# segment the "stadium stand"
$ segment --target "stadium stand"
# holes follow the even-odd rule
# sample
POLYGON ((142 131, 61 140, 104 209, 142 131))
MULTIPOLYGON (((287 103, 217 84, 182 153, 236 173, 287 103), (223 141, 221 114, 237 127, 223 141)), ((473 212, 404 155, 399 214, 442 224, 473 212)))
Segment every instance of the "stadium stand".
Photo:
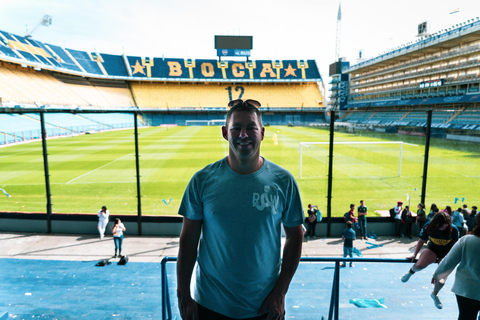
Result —
POLYGON ((122 56, 106 54, 100 54, 103 59, 103 66, 108 74, 110 75, 114 75, 126 77, 130 75, 129 74, 126 67, 122 56))
POLYGON ((71 49, 66 49, 65 51, 67 52, 72 59, 73 60, 77 62, 86 73, 95 74, 104 74, 99 66, 99 65, 92 56, 84 52, 71 49))
MULTIPOLYGON (((21 141, 37 139, 41 137, 40 127, 39 122, 37 119, 24 115, 12 114, 0 114, 0 145, 12 143, 21 141)), ((47 130, 51 130, 55 127, 47 123, 45 126, 47 130)))
MULTIPOLYGON (((75 115, 67 113, 45 113, 45 122, 50 125, 63 128, 79 126, 85 126, 96 125, 97 123, 88 119, 82 115, 75 115)), ((32 113, 28 113, 24 115, 40 122, 40 118, 39 114, 32 113)), ((38 129, 38 123, 37 126, 38 129)))
POLYGON ((132 82, 132 90, 139 107, 144 108, 174 109, 181 108, 203 109, 204 108, 225 108, 228 101, 238 98, 254 98, 262 102, 262 108, 268 108, 272 109, 283 108, 319 108, 319 103, 322 99, 316 83, 302 84, 246 84, 200 83, 187 83, 185 84, 132 82))
POLYGON ((86 105, 84 101, 67 87, 63 82, 59 81, 47 73, 39 72, 29 68, 23 68, 20 66, 2 64, 0 67, 0 94, 3 102, 11 102, 37 104, 39 107, 44 104, 75 105, 86 105))
POLYGON ((331 108, 340 111, 340 120, 354 123, 388 125, 423 128, 427 121, 427 111, 432 109, 432 124, 448 133, 448 130, 468 130, 470 135, 477 135, 480 128, 479 122, 480 84, 480 19, 476 18, 429 35, 423 35, 417 40, 397 47, 374 58, 362 60, 351 66, 348 62, 341 59, 330 66, 332 71, 331 108), (365 112, 370 116, 360 116, 365 112))
POLYGON ((119 81, 114 83, 96 82, 97 87, 83 78, 65 75, 55 74, 55 77, 48 73, 34 70, 29 68, 23 68, 19 66, 2 64, 0 67, 0 92, 3 102, 10 102, 35 104, 40 107, 42 105, 47 104, 83 106, 93 106, 101 108, 132 107, 134 104, 129 90, 125 82, 119 81))
POLYGON ((80 116, 97 124, 108 125, 115 127, 120 127, 117 125, 128 124, 131 128, 133 125, 133 115, 124 113, 113 113, 105 114, 95 113, 90 114, 83 114, 80 116))
MULTIPOLYGON (((290 124, 303 125, 324 122, 324 87, 315 60, 274 60, 240 61, 149 57, 117 55, 77 50, 44 43, 0 30, 0 105, 5 107, 4 112, 34 112, 38 109, 50 112, 62 109, 68 111, 109 110, 136 111, 144 122, 154 125, 185 125, 187 120, 217 120, 224 119, 228 100, 252 98, 260 100, 264 109, 270 112, 264 116, 266 123, 282 125, 290 124)), ((81 114, 61 119, 58 115, 46 117, 46 122, 60 128, 69 127, 71 132, 89 125, 79 118, 81 114)), ((120 122, 127 126, 132 126, 132 115, 128 114, 125 119, 112 115, 112 121, 108 116, 96 115, 87 118, 100 127, 118 127, 120 122)), ((23 127, 17 127, 17 131, 22 131, 23 127)))
MULTIPOLYGON (((26 115, 10 114, 0 114, 1 132, 6 133, 11 133, 16 132, 20 128, 23 130, 40 130, 39 123, 38 119, 26 115)), ((49 128, 54 127, 46 123, 46 127, 49 128)))

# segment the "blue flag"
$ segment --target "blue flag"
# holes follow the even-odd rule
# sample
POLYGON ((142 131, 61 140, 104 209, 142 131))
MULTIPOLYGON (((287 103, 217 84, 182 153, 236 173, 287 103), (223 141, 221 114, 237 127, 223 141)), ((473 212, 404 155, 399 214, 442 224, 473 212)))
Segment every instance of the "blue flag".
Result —
POLYGON ((6 192, 3 188, 0 188, 1 191, 9 198, 11 198, 11 195, 6 192))

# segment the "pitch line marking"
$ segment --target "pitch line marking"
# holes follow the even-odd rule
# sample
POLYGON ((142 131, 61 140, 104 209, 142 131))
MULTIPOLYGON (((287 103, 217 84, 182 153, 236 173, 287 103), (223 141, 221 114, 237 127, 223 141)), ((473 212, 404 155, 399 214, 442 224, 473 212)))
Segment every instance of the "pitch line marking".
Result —
POLYGON ((87 175, 105 167, 128 156, 132 155, 134 154, 129 154, 125 155, 104 165, 97 168, 79 176, 65 183, 68 184, 74 181, 87 175))

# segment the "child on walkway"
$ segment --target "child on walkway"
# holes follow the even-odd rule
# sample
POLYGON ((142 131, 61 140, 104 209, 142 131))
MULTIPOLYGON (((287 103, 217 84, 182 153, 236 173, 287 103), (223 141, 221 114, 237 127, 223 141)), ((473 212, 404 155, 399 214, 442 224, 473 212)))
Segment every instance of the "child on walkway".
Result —
MULTIPOLYGON (((356 234, 352 226, 353 225, 352 221, 346 221, 347 227, 343 232, 342 238, 344 241, 343 252, 344 250, 343 258, 347 257, 347 255, 353 258, 353 242, 356 238, 356 234)), ((350 267, 354 267, 354 265, 352 261, 350 261, 350 267)), ((346 265, 347 264, 343 263, 342 262, 341 267, 345 267, 346 265)))

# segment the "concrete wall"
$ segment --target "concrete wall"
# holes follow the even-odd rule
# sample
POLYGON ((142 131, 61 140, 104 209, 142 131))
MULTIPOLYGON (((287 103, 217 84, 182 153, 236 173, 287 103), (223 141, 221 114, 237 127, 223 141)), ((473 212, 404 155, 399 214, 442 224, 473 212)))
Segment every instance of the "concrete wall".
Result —
MULTIPOLYGON (((8 232, 43 233, 48 233, 48 223, 46 214, 0 213, 0 231, 8 232)), ((54 214, 51 218, 51 233, 78 234, 98 234, 97 227, 97 215, 61 214, 54 214)), ((151 236, 179 236, 182 228, 182 217, 178 216, 142 216, 140 226, 142 235, 151 236)), ((367 233, 371 233, 381 236, 390 236, 394 235, 394 224, 390 218, 380 217, 371 217, 367 219, 367 233)), ((127 229, 126 235, 139 235, 139 218, 136 216, 121 216, 122 221, 125 225, 127 229)), ((331 218, 331 237, 341 237, 342 233, 345 228, 345 224, 342 218, 331 218)), ((316 227, 316 235, 324 238, 327 234, 327 218, 324 218, 316 227)), ((107 227, 106 234, 111 234, 111 228, 115 217, 111 217, 110 222, 107 227)), ((412 231, 413 236, 418 233, 418 227, 413 224, 412 231)), ((357 237, 360 233, 357 229, 357 237)))
POLYGON ((469 136, 461 135, 447 134, 446 137, 447 139, 456 140, 466 141, 473 142, 480 142, 480 137, 476 136, 469 136))

